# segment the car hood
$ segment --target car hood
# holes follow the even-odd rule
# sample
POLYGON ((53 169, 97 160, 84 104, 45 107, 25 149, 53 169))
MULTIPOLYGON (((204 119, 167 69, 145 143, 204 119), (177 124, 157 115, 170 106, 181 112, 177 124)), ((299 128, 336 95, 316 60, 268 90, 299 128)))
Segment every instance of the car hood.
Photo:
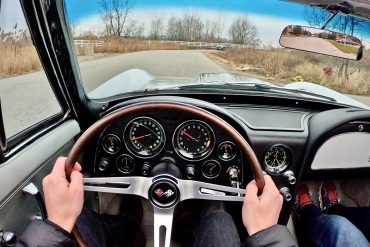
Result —
MULTIPOLYGON (((186 78, 168 78, 164 77, 160 78, 156 78, 146 71, 139 69, 131 69, 122 73, 121 73, 102 84, 88 94, 89 97, 95 99, 107 98, 131 92, 141 92, 157 90, 175 89, 182 86, 198 84, 226 83, 231 84, 235 83, 240 84, 266 85, 274 87, 300 90, 333 98, 336 102, 361 108, 370 109, 369 107, 353 99, 346 95, 337 92, 328 88, 309 82, 295 82, 282 86, 278 86, 260 79, 234 73, 203 73, 192 79, 186 78)), ((318 98, 313 96, 312 96, 312 98, 318 98)))

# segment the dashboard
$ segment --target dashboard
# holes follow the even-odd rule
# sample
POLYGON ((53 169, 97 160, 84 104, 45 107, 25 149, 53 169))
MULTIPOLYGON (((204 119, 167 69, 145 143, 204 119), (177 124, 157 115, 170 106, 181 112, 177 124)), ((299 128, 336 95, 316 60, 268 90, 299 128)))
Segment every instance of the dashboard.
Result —
MULTIPOLYGON (((295 107, 233 103, 198 99, 181 97, 154 97, 136 99, 119 104, 112 108, 110 112, 123 107, 145 101, 178 101, 200 107, 220 117, 234 127, 250 145, 255 153, 263 170, 271 176, 285 199, 281 221, 287 223, 297 184, 304 180, 336 179, 349 176, 360 177, 370 173, 370 161, 368 147, 370 135, 370 111, 336 106, 329 110, 327 105, 320 107, 307 106, 295 107), (333 153, 338 145, 344 150, 340 155, 333 153), (351 146, 346 149, 345 143, 352 142, 351 146), (346 155, 346 150, 350 151, 352 155, 346 155), (341 157, 339 163, 337 157, 341 157)), ((155 110, 119 119, 104 129, 95 142, 94 149, 93 175, 98 177, 115 176, 138 176, 151 177, 160 163, 167 163, 176 167, 179 178, 235 187, 245 187, 253 178, 248 161, 241 152, 240 149, 230 137, 210 122, 195 118, 191 115, 176 112, 155 110)))
POLYGON ((100 176, 151 176, 154 167, 162 162, 167 162, 173 164, 179 169, 181 178, 214 183, 224 185, 239 183, 238 186, 244 182, 243 158, 239 147, 223 132, 211 123, 175 112, 165 112, 157 111, 128 117, 120 120, 109 126, 102 132, 98 142, 94 168, 94 173, 100 176), (229 176, 237 176, 231 183, 229 176))

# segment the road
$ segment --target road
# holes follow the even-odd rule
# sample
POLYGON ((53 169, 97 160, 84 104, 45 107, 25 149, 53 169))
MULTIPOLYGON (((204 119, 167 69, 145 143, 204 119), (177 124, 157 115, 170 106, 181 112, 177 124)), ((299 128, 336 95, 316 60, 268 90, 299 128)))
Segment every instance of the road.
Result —
MULTIPOLYGON (((222 73, 230 71, 226 67, 212 60, 206 56, 204 51, 194 50, 178 50, 176 51, 145 51, 112 56, 89 61, 81 62, 80 68, 87 92, 90 92, 105 81, 122 72, 134 68, 140 68, 145 70, 152 74, 157 78, 176 78, 191 79, 200 73, 222 73)), ((1 98, 6 134, 8 137, 33 124, 51 115, 60 111, 59 105, 55 98, 43 71, 36 72, 8 78, 0 79, 0 98, 1 98)), ((366 97, 356 96, 357 99, 370 106, 370 98, 366 97)))
MULTIPOLYGON (((90 92, 105 81, 120 73, 133 68, 140 68, 146 70, 157 78, 176 78, 191 79, 200 73, 210 72, 217 73, 228 71, 220 65, 209 59, 202 51, 196 50, 177 50, 175 51, 148 51, 131 53, 107 57, 89 61, 81 62, 80 66, 80 70, 85 83, 86 91, 90 92)), ((10 136, 31 125, 36 123, 40 120, 60 111, 58 103, 52 95, 53 93, 48 83, 48 81, 43 71, 2 79, 0 79, 0 96, 2 104, 6 135, 10 136)))
POLYGON ((285 47, 301 50, 303 50, 315 52, 323 54, 329 54, 333 56, 342 57, 350 59, 356 59, 357 55, 358 54, 346 53, 345 53, 340 50, 333 45, 328 41, 327 40, 315 37, 303 37, 287 36, 283 36, 280 41, 281 44, 285 47))

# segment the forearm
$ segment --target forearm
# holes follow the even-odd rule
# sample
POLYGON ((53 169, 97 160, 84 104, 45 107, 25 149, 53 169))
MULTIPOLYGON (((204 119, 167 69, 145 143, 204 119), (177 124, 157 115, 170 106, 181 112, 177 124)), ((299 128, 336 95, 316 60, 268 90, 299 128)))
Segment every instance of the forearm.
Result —
POLYGON ((283 225, 275 225, 268 228, 258 232, 251 236, 247 238, 243 245, 245 247, 261 247, 266 246, 273 247, 271 246, 281 247, 279 246, 289 247, 298 246, 296 242, 289 231, 287 227, 283 225))
POLYGON ((34 220, 26 229, 22 234, 19 239, 16 245, 18 247, 48 246, 51 247, 72 247, 77 246, 75 242, 72 238, 71 234, 66 231, 57 225, 49 221, 45 221, 34 220))

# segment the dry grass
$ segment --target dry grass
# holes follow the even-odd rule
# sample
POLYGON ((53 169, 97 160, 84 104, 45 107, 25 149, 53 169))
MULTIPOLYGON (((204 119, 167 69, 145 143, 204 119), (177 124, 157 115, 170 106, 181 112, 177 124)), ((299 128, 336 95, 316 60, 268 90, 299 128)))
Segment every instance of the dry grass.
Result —
POLYGON ((29 36, 26 31, 22 30, 16 30, 13 32, 5 32, 2 30, 0 34, 0 78, 3 77, 12 75, 21 74, 31 71, 36 70, 41 68, 41 64, 36 51, 29 36))
POLYGON ((341 59, 307 53, 303 52, 280 49, 231 49, 225 52, 218 52, 214 54, 228 61, 239 69, 249 73, 260 75, 266 77, 271 80, 277 80, 283 83, 292 82, 294 77, 301 76, 304 80, 322 85, 343 93, 362 95, 370 95, 370 51, 366 50, 363 59, 359 61, 348 61, 348 77, 340 75, 340 69, 345 61, 341 59), (324 68, 330 64, 333 69, 332 75, 330 76, 324 72, 324 68))
POLYGON ((77 45, 75 47, 78 56, 85 55, 91 55, 97 53, 106 53, 110 54, 115 53, 124 53, 141 51, 150 50, 176 50, 183 49, 183 47, 177 44, 171 43, 153 43, 149 44, 148 42, 143 40, 127 39, 119 37, 104 37, 99 39, 100 41, 104 41, 104 46, 99 46, 93 47, 91 46, 81 47, 77 45))

